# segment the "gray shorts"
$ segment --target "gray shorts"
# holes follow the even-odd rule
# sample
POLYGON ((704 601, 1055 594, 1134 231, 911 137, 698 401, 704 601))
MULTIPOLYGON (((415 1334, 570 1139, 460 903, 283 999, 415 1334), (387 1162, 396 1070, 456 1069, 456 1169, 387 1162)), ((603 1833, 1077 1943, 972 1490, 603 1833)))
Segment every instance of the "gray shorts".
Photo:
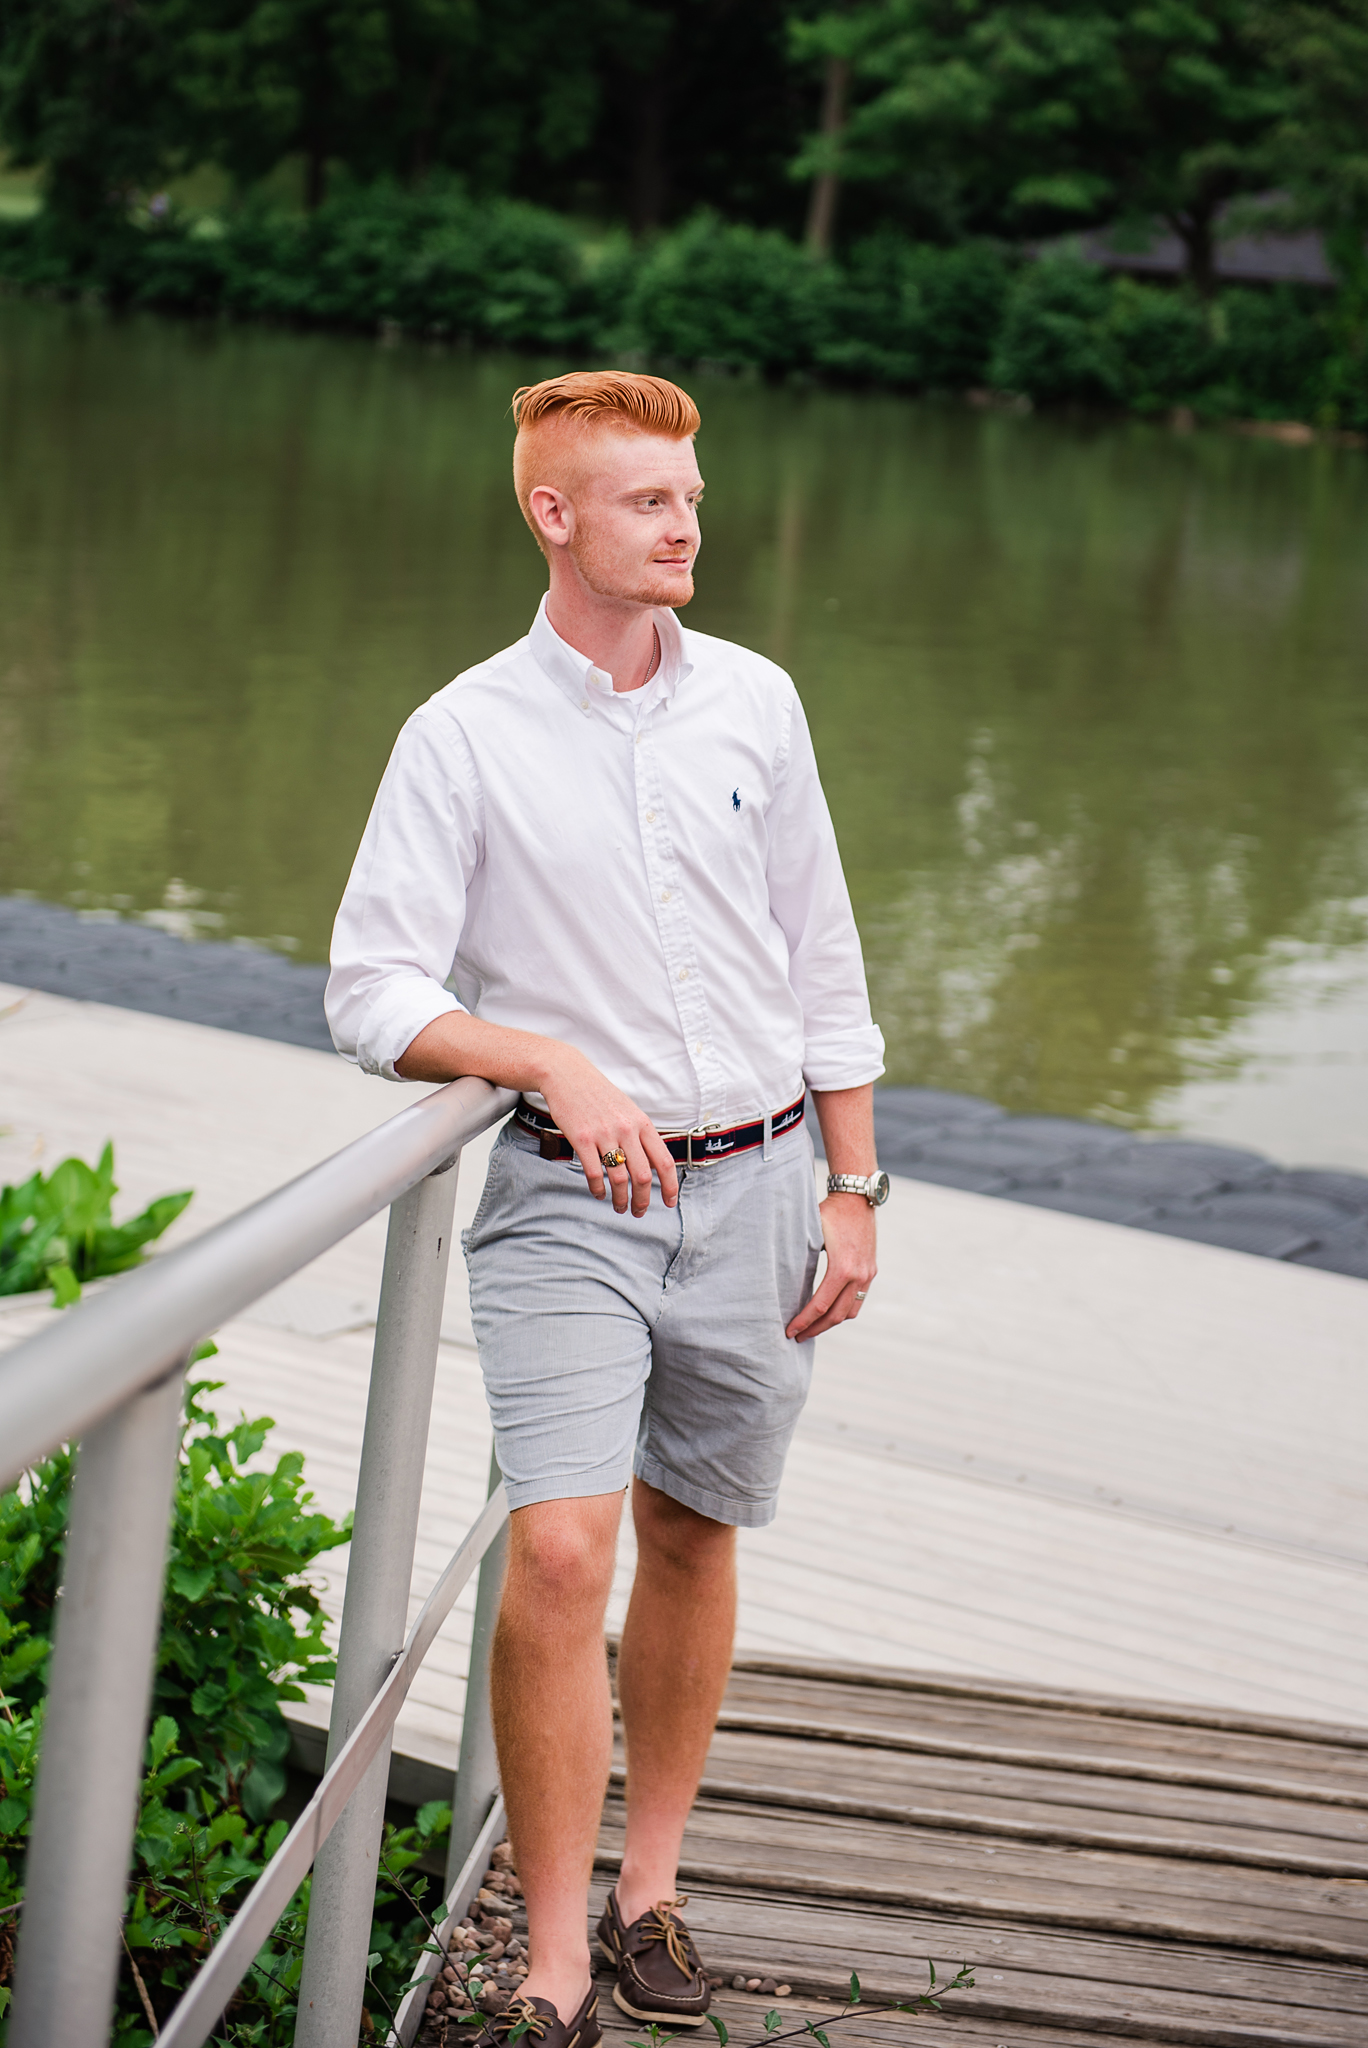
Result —
POLYGON ((512 1507, 623 1490, 633 1471, 656 1488, 719 1523, 750 1527, 772 1521, 787 1447, 809 1388, 814 1345, 786 1339, 784 1328, 810 1296, 822 1241, 810 1139, 804 1127, 775 1139, 768 1161, 760 1149, 680 1172, 680 1205, 666 1210, 655 1187, 646 1216, 620 1215, 591 1196, 578 1161, 544 1161, 536 1140, 510 1122, 496 1140, 481 1201, 463 1243, 469 1271, 472 1315, 500 1465, 512 1507))

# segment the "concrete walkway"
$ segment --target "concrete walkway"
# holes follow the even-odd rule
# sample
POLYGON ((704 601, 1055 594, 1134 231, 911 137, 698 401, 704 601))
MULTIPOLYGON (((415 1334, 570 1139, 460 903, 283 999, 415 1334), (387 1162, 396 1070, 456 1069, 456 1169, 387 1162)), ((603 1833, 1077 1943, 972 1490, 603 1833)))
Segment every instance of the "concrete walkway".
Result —
MULTIPOLYGON (((743 1535, 741 1647, 1368 1725, 1368 1374, 1368 1288, 1354 1279, 904 1178, 882 1216, 881 1275, 860 1324, 822 1340, 814 1391, 793 1451, 775 1526, 743 1535)), ((129 1010, 0 988, 0 1181, 116 1140, 120 1214, 179 1186, 198 1191, 170 1240, 196 1233, 396 1112, 410 1092, 362 1076, 331 1055, 129 1010)), ((219 1334, 223 1407, 276 1417, 275 1449, 301 1448, 321 1505, 340 1513, 353 1501, 384 1228, 379 1218, 219 1334)), ((483 1497, 489 1438, 459 1265, 449 1291, 413 1595, 422 1599, 483 1497)), ((457 1611, 399 1724, 405 1752, 445 1765, 455 1757, 468 1612, 457 1611)), ((17 1341, 53 1313, 35 1298, 0 1302, 0 1345, 17 1341)), ((467 1221, 478 1197, 486 1139, 463 1162, 457 1216, 467 1221)), ((626 1534, 612 1619, 620 1621, 632 1558, 626 1534)), ((345 1556, 330 1560, 332 1612, 338 1612, 345 1556)))

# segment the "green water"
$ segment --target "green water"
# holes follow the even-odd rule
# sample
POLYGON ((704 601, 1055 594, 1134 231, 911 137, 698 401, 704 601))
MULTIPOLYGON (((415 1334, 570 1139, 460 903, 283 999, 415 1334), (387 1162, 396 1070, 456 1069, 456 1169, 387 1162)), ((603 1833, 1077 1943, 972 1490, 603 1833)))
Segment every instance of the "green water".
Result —
MULTIPOLYGON (((968 1088, 1010 1105, 1247 1136, 1289 1156, 1368 1161, 1368 573, 1368 458, 1127 424, 1084 424, 700 379, 706 537, 691 624, 754 644, 791 668, 807 705, 849 873, 892 1079, 968 1088)), ((392 737, 409 710, 460 669, 525 631, 543 581, 509 488, 509 392, 555 366, 281 334, 187 328, 0 301, 0 889, 324 958, 332 913, 392 737)))

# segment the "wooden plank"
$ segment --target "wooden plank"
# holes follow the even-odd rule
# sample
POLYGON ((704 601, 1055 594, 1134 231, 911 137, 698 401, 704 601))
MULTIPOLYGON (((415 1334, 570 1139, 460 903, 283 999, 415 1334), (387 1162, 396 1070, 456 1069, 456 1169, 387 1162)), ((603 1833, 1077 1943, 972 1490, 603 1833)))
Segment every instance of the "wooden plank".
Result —
MULTIPOLYGON (((996 1740, 980 1741, 826 1718, 807 1719, 795 1713, 738 1710, 725 1704, 716 1722, 719 1728, 826 1743, 876 1746, 905 1753, 1003 1764, 1019 1768, 1044 1768, 1257 1795, 1269 1799, 1292 1799, 1368 1812, 1368 1784, 1351 1782, 1347 1788, 1329 1766, 1315 1775, 1290 1769, 1285 1775, 1263 1776, 1244 1770, 1213 1767, 1200 1762, 1158 1760, 1152 1755, 1137 1755, 1114 1744, 1110 1751, 1071 1749, 1062 1745, 1030 1740, 1040 1731, 1024 1730, 1017 1742, 1001 1725, 992 1732, 996 1740)), ((1281 1760, 1270 1759, 1274 1771, 1281 1760)))
POLYGON ((1361 1856, 1308 1853, 1305 1839, 1252 1830, 1207 1830, 1202 1834, 1176 1835, 1162 1823, 1117 1815, 1110 1827, 1080 1828, 1073 1810, 981 1797, 973 1811, 961 1800, 900 1804, 826 1795, 803 1783, 775 1784, 758 1771, 750 1778, 727 1779, 708 1773, 700 1783, 700 1794, 709 1800, 728 1799, 839 1817, 893 1822, 910 1827, 927 1827, 1064 1848, 1108 1849, 1330 1878, 1368 1878, 1368 1862, 1361 1856))
POLYGON ((937 1737, 943 1733, 990 1742, 1010 1727, 1014 1744, 1057 1749, 1079 1756, 1112 1755, 1123 1741, 1128 1755, 1159 1761, 1178 1757, 1251 1774, 1305 1777, 1309 1785, 1331 1779, 1368 1789, 1368 1747, 1312 1742, 1292 1736, 1266 1736, 1150 1718, 1129 1720, 1075 1709, 1052 1710, 981 1700, 954 1701, 930 1695, 896 1693, 855 1684, 757 1676, 734 1670, 723 1709, 730 1715, 758 1711, 771 1718, 787 1714, 815 1728, 825 1723, 841 1729, 865 1727, 884 1740, 894 1735, 937 1737))
MULTIPOLYGON (((1281 1990, 1270 1971, 1262 1986, 1248 1981, 1190 1985, 1125 1983, 1075 1970, 1066 1974, 1014 1967, 1002 1956, 983 1960, 970 1952, 975 1974, 975 1988, 946 1998, 959 2030, 960 2017, 1075 2030, 1093 2028, 1124 2037, 1199 2042, 1229 2048, 1285 2043, 1307 2048, 1341 2048, 1363 2041, 1364 2017, 1329 2005, 1296 2004, 1286 1997, 1257 1995, 1281 1990)), ((792 1983, 800 2014, 814 1995, 837 1993, 855 1967, 867 1999, 910 1999, 927 1984, 923 1955, 930 1952, 942 1983, 953 1976, 964 1956, 947 1951, 946 1929, 936 1929, 934 1943, 897 1969, 850 1951, 803 1952, 790 1935, 781 1943, 770 1942, 753 1927, 737 1933, 707 1924, 710 1905, 725 1922, 727 1901, 691 1896, 688 1916, 713 1975, 761 1974, 792 1983)), ((887 2022, 855 2022, 832 2034, 832 2042, 871 2035, 887 2022)), ((756 1999, 751 2009, 758 2020, 768 2004, 777 2006, 787 2025, 789 2003, 756 1999)))
POLYGON ((1300 2009, 1357 2014, 1360 2031, 1368 2035, 1368 1972, 1358 1968, 1185 1943, 1044 1928, 1023 1923, 840 1905, 773 1894, 740 1893, 726 1886, 700 1885, 689 1896, 688 1923, 707 1944, 714 1975, 719 1973, 724 1944, 730 1943, 737 1968, 752 1976, 762 1954, 783 1966, 779 1981, 790 1981, 790 1970, 807 1971, 807 1980, 843 1991, 853 1968, 866 1986, 890 1997, 901 1997, 929 1955, 942 1976, 963 1961, 1078 1982, 1217 1994, 1227 1999, 1282 2000, 1300 2009))
POLYGON ((1358 1879, 1323 1878, 1109 1849, 1069 1849, 950 1831, 700 1799, 691 1818, 690 1836, 701 1845, 731 1843, 752 1862, 757 1848, 789 1862, 810 1856, 815 1867, 874 1882, 929 1867, 989 1869, 997 1887, 1012 1879, 1028 1885, 1039 1880, 1110 1891, 1119 1888, 1182 1899, 1232 1900, 1247 1908, 1263 1906, 1288 1916, 1303 1915, 1338 1922, 1361 1920, 1368 1897, 1368 1883, 1358 1879))
MULTIPOLYGON (((1012 1843, 990 1850, 978 1839, 931 1831, 899 1830, 906 1839, 895 1846, 877 1839, 873 1825, 745 1811, 699 1804, 685 1834, 681 1882, 732 1883, 742 1888, 888 1905, 1027 1919, 1047 1925, 1185 1939, 1344 1962, 1368 1962, 1368 1933, 1358 1881, 1330 1884, 1310 1878, 1084 1850, 1050 1852, 1012 1843)), ((622 1804, 609 1795, 600 1836, 598 1861, 609 1868, 621 1858, 622 1804)))
MULTIPOLYGON (((868 1692, 886 1691, 923 1697, 1040 1708, 1135 1723, 1214 1730, 1224 1734, 1246 1734, 1295 1739, 1368 1752, 1368 1729, 1287 1717, 1241 1714, 1215 1708, 1172 1706, 1144 1700, 1125 1700, 1069 1688, 1046 1688, 1003 1682, 988 1684, 958 1680, 935 1673, 853 1665, 791 1655, 782 1659, 742 1655, 733 1660, 733 1674, 804 1680, 825 1686, 853 1684, 868 1692)), ((618 1638, 610 1638, 610 1655, 615 1654, 618 1638)))
MULTIPOLYGON (((1001 2020, 978 2016, 969 2006, 960 2005, 953 2014, 923 2014, 914 2019, 897 2015, 837 2026, 829 2036, 833 2048, 888 2048, 889 2042, 911 2048, 932 2048, 932 2044, 973 2044, 973 2048, 1118 2048, 1119 2032, 1014 2023, 1008 2036, 1001 2020)), ((714 2008, 728 2028, 733 2048, 756 2048, 764 2040, 763 2015, 775 2002, 732 1992, 715 1996, 714 2008)), ((606 1981, 601 1988, 600 2019, 605 2041, 624 2048, 643 2039, 643 2028, 613 2008, 606 1981)), ((826 2001, 807 1999, 800 2003, 780 2001, 787 2029, 790 2006, 818 2024, 829 2023, 838 2008, 826 2001)), ((1306 2036, 1297 2035, 1297 2048, 1316 2048, 1306 2036)), ((1259 2048, 1267 2048, 1272 2037, 1264 2035, 1259 2048)))
POLYGON ((977 1810, 1010 1819, 1019 1809, 1102 1828, 1114 1817, 1187 1831, 1197 1840, 1233 1843, 1271 1838, 1306 1851, 1361 1859, 1368 1855, 1368 1820, 1351 1809, 1286 1800, 1272 1804, 1256 1796, 1043 1769, 1023 1769, 849 1746, 824 1745, 815 1752, 807 1743, 724 1730, 715 1735, 708 1761, 709 1777, 754 1787, 780 1777, 787 1805, 801 1794, 865 1801, 871 1811, 880 1802, 889 1809, 912 1801, 946 1810, 973 1804, 977 1810))

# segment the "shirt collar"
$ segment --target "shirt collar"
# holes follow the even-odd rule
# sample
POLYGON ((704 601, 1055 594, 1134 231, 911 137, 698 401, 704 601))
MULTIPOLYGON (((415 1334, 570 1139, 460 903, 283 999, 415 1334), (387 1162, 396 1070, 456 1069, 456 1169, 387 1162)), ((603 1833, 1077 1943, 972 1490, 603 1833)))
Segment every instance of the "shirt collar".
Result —
POLYGON ((623 703, 669 702, 680 683, 690 674, 692 665, 686 657, 683 631, 672 608, 654 608, 652 614, 660 642, 661 660, 655 673, 641 691, 615 693, 611 677, 560 637, 547 619, 548 597, 543 597, 528 636, 528 647, 541 668, 579 707, 587 700, 618 697, 623 703))

